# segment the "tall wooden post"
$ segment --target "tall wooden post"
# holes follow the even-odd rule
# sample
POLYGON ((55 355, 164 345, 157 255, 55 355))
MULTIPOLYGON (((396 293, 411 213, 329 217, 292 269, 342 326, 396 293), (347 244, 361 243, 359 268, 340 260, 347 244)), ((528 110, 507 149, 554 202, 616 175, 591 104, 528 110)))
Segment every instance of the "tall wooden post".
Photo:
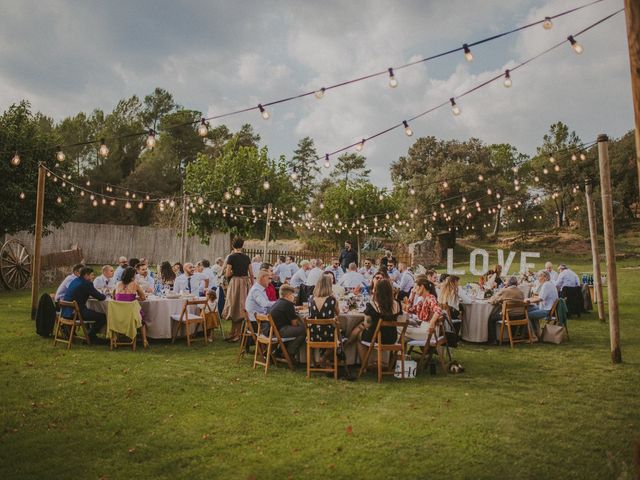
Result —
POLYGON ((614 235, 613 214, 610 171, 610 164, 608 154, 608 137, 604 134, 598 135, 598 146, 600 177, 601 194, 602 198, 603 220, 606 260, 607 266, 608 306, 610 325, 610 333, 611 355, 613 363, 621 363, 622 359, 620 347, 619 328, 617 274, 616 265, 614 235))
POLYGON ((268 262, 268 246, 270 234, 270 226, 272 210, 272 205, 270 202, 267 207, 266 221, 265 234, 264 243, 263 258, 263 262, 268 262))
POLYGON ((34 319, 36 314, 38 299, 40 283, 41 255, 41 247, 43 227, 44 202, 45 190, 45 183, 46 173, 44 165, 40 163, 38 169, 37 193, 36 202, 35 230, 34 235, 34 243, 32 279, 31 304, 31 318, 34 319))
POLYGON ((603 323, 605 320, 603 294, 602 289, 601 278, 600 261, 598 245, 596 221, 595 208, 595 204, 592 195, 592 184, 590 179, 585 179, 585 192, 589 225, 593 269, 595 300, 597 302, 598 316, 603 323))
POLYGON ((181 262, 183 266, 186 261, 186 248, 187 236, 188 214, 188 197, 185 192, 183 195, 181 233, 181 262))
POLYGON ((637 0, 625 0, 625 11, 630 62, 632 92, 635 118, 635 133, 636 159, 639 179, 640 181, 640 2, 637 0))

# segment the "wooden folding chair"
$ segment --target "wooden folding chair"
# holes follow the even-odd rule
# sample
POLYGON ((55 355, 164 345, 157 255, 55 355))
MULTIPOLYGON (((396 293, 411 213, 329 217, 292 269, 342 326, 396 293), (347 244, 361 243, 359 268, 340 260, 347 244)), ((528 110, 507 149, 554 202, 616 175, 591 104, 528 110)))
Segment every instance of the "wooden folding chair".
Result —
POLYGON ((502 320, 497 323, 501 323, 499 344, 502 345, 505 326, 507 328, 511 349, 515 343, 529 342, 528 343, 533 344, 533 336, 529 322, 527 306, 526 302, 511 300, 504 300, 502 307, 502 320), (514 338, 513 334, 512 327, 521 327, 526 326, 527 337, 523 336, 519 338, 514 338), (514 315, 518 318, 512 318, 509 312, 510 309, 517 309, 523 313, 514 315))
POLYGON ((249 341, 253 339, 254 346, 257 342, 257 335, 252 323, 249 318, 248 313, 244 309, 244 318, 242 326, 242 332, 241 337, 240 348, 237 359, 238 364, 240 360, 248 352, 249 346, 249 341))
POLYGON ((435 324, 434 331, 427 331, 427 336, 423 339, 410 340, 407 344, 409 356, 415 348, 419 348, 421 355, 418 363, 418 367, 423 370, 426 363, 431 363, 434 352, 437 356, 443 372, 448 373, 445 364, 445 360, 444 351, 448 348, 444 322, 444 318, 441 317, 436 319, 435 324))
POLYGON ((285 362, 292 371, 294 367, 286 348, 286 343, 296 339, 293 337, 287 337, 283 338, 280 334, 271 316, 272 315, 256 314, 255 316, 257 324, 257 338, 254 356, 253 369, 258 365, 264 366, 264 372, 267 376, 269 365, 272 361, 275 366, 279 362, 285 362), (280 349, 284 358, 278 358, 275 354, 274 346, 280 349), (268 335, 262 334, 265 330, 263 325, 268 325, 268 335))
POLYGON ((443 304, 439 304, 442 311, 445 312, 449 320, 454 327, 457 334, 459 334, 461 330, 462 318, 463 312, 459 310, 460 318, 456 319, 452 318, 451 309, 450 305, 447 303, 443 304))
POLYGON ((334 374, 334 379, 338 380, 338 359, 337 352, 342 341, 339 322, 337 318, 323 319, 312 319, 308 318, 304 321, 306 329, 306 334, 307 378, 310 378, 311 372, 330 372, 334 374), (334 326, 334 339, 331 341, 312 341, 311 336, 312 326, 334 326), (315 366, 315 351, 320 349, 329 350, 333 350, 333 362, 331 367, 319 367, 315 366))
MULTIPOLYGON (((132 339, 129 338, 116 332, 112 332, 109 338, 109 350, 111 351, 119 346, 131 346, 133 351, 136 351, 137 335, 132 339)), ((131 308, 139 308, 138 302, 120 302, 113 300, 108 303, 109 307, 107 313, 107 336, 109 336, 110 329, 109 326, 109 311, 113 304, 119 304, 119 303, 131 305, 131 308)), ((148 343, 146 335, 146 326, 143 322, 140 328, 143 341, 143 348, 148 348, 148 343)))
POLYGON ((405 366, 404 367, 405 355, 405 343, 404 339, 407 326, 407 322, 379 320, 377 325, 371 342, 361 341, 362 344, 368 347, 365 358, 361 360, 362 364, 359 373, 358 377, 360 377, 364 371, 368 369, 368 362, 372 351, 375 349, 377 353, 377 380, 380 384, 383 375, 394 375, 398 354, 401 354, 402 378, 404 378, 405 366), (391 327, 395 329, 401 328, 399 337, 394 344, 382 344, 382 334, 381 329, 384 327, 391 327), (387 370, 383 370, 382 365, 382 358, 383 352, 389 352, 389 360, 387 370))
POLYGON ((191 326, 196 324, 196 328, 193 334, 195 337, 201 325, 203 330, 205 346, 208 342, 208 336, 205 315, 211 312, 207 300, 186 300, 180 314, 175 314, 171 315, 171 319, 175 322, 175 325, 172 337, 172 343, 174 343, 181 328, 184 326, 187 340, 187 345, 191 347, 191 326), (189 307, 195 307, 200 310, 200 314, 198 315, 189 312, 189 307))
POLYGON ((88 332, 87 325, 91 325, 95 323, 94 321, 84 321, 78 305, 76 301, 68 302, 69 301, 59 300, 60 311, 57 315, 54 337, 54 347, 58 342, 67 344, 67 349, 70 349, 72 343, 74 338, 78 338, 86 342, 90 347, 91 341, 88 332), (69 319, 62 317, 62 309, 65 307, 73 309, 73 317, 69 319), (66 339, 60 334, 63 326, 68 327, 68 338, 66 339), (83 336, 76 335, 79 329, 83 331, 83 336))

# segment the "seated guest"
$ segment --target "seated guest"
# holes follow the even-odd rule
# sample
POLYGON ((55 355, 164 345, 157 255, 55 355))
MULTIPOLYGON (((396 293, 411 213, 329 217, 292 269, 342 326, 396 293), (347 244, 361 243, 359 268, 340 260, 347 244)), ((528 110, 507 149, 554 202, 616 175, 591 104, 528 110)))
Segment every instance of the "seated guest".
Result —
POLYGON ((346 288, 351 288, 366 287, 366 281, 363 275, 357 271, 357 263, 353 262, 348 265, 348 270, 342 277, 339 282, 340 285, 346 288))
MULTIPOLYGON (((309 318, 314 319, 325 319, 336 318, 339 313, 339 307, 337 299, 332 294, 333 281, 331 277, 327 275, 322 275, 318 281, 308 301, 309 307, 309 318)), ((313 325, 310 331, 311 340, 321 342, 334 340, 334 332, 335 328, 331 326, 327 326, 313 325)))
MULTIPOLYGON (((496 323, 502 319, 502 304, 506 301, 517 301, 524 302, 524 293, 518 287, 517 277, 513 276, 508 279, 507 287, 501 290, 492 297, 490 301, 494 306, 489 318, 488 327, 488 333, 489 343, 497 343, 496 328, 496 323)), ((510 318, 516 319, 518 318, 522 318, 522 308, 513 308, 509 310, 510 318)))
POLYGON ((307 278, 307 274, 311 268, 311 263, 307 260, 301 260, 300 267, 292 277, 289 283, 292 287, 297 288, 301 286, 305 283, 307 278))
MULTIPOLYGON (((296 312, 294 303, 295 299, 295 292, 293 287, 284 283, 280 288, 279 295, 280 298, 274 303, 269 312, 279 332, 282 337, 295 337, 295 340, 286 343, 287 352, 293 360, 300 347, 305 342, 306 334, 306 330, 296 312)), ((268 335, 268 327, 266 331, 262 331, 263 334, 268 335)))
MULTIPOLYGON (((136 274, 136 270, 131 267, 127 267, 124 271, 121 280, 116 284, 114 297, 115 301, 130 302, 137 300, 143 301, 146 300, 145 292, 142 288, 135 280, 136 274)), ((144 313, 141 309, 142 323, 142 337, 145 348, 148 344, 146 334, 146 325, 144 319, 144 313)))
POLYGON ((401 274, 399 281, 393 283, 393 287, 399 289, 398 300, 402 302, 404 298, 408 298, 414 286, 414 277, 413 273, 410 268, 403 263, 398 264, 398 268, 401 274))
POLYGON ((548 261, 545 265, 545 270, 549 273, 550 277, 550 281, 554 283, 554 285, 558 278, 558 273, 554 270, 552 262, 548 261))
POLYGON ((173 289, 174 284, 176 277, 176 275, 172 268, 171 264, 167 261, 163 261, 160 267, 159 280, 164 289, 165 288, 173 289))
POLYGON ((149 274, 148 264, 144 263, 139 263, 136 267, 136 283, 142 287, 144 291, 150 293, 154 292, 155 282, 154 278, 149 274))
POLYGON ((559 292, 564 287, 580 287, 580 280, 577 274, 570 269, 564 264, 560 264, 558 268, 558 276, 555 285, 559 292))
MULTIPOLYGON (((384 279, 377 282, 376 288, 371 301, 367 303, 365 311, 365 320, 360 328, 354 329, 358 332, 350 334, 350 339, 356 334, 360 340, 357 344, 358 352, 362 362, 369 347, 361 342, 373 342, 377 340, 373 337, 380 321, 396 321, 398 317, 403 314, 400 302, 393 298, 393 288, 391 283, 388 279, 384 279)), ((384 327, 380 328, 382 344, 392 344, 396 342, 398 333, 396 327, 384 327)))
POLYGON ((125 268, 128 266, 128 260, 125 256, 120 256, 118 262, 118 266, 116 270, 115 271, 114 278, 116 283, 120 280, 125 268))
POLYGON ((462 308, 462 304, 468 304, 473 302, 473 300, 459 285, 460 278, 455 275, 450 275, 445 280, 440 291, 438 298, 439 303, 448 305, 451 313, 452 319, 459 319, 462 308))
MULTIPOLYGON (((97 341, 97 334, 104 326, 106 322, 106 315, 104 314, 87 308, 86 304, 87 300, 91 297, 101 301, 105 300, 106 296, 96 290, 92 282, 93 274, 93 270, 88 267, 81 267, 79 274, 70 284, 64 295, 63 300, 69 302, 76 301, 84 321, 96 322, 89 328, 89 337, 92 342, 97 341)), ((62 316, 69 319, 73 318, 74 313, 72 308, 68 307, 64 307, 61 311, 62 316)))
POLYGON ((375 289, 377 282, 383 279, 389 279, 385 267, 381 267, 381 269, 377 271, 372 279, 371 284, 371 292, 372 294, 375 290, 375 289))
POLYGON ((392 252, 388 250, 385 251, 385 256, 382 257, 380 261, 380 267, 384 267, 388 269, 388 264, 391 260, 395 266, 397 263, 396 257, 392 256, 392 252))
MULTIPOLYGON (((150 267, 148 270, 148 275, 155 280, 155 275, 152 269, 150 267)), ((146 258, 140 258, 140 259, 139 263, 146 264, 148 267, 149 263, 146 258)))
POLYGON ((245 304, 245 309, 251 322, 255 322, 255 313, 267 314, 272 306, 275 302, 268 299, 266 293, 266 289, 270 282, 270 277, 271 275, 269 271, 261 269, 258 273, 256 281, 251 288, 248 293, 245 304))
POLYGON ((528 311, 528 315, 533 332, 539 337, 540 335, 539 320, 547 317, 554 303, 558 298, 558 292, 550 278, 550 274, 546 269, 538 273, 538 279, 540 286, 538 294, 528 299, 527 298, 527 303, 538 305, 530 305, 528 311))
POLYGON ((286 264, 286 260, 285 256, 279 256, 277 260, 275 265, 273 265, 273 280, 278 286, 283 283, 284 283, 286 279, 286 275, 290 272, 286 264))
POLYGON ((136 258, 132 258, 128 260, 128 265, 134 268, 140 263, 140 259, 136 258))
POLYGON ((286 274, 286 278, 290 280, 296 272, 297 272, 299 268, 297 264, 295 262, 295 258, 291 255, 287 255, 285 259, 285 269, 289 269, 288 270, 286 274))
POLYGON ((81 270, 85 266, 82 264, 75 264, 72 269, 72 273, 67 276, 62 282, 58 288, 55 295, 54 300, 57 301, 62 300, 69 286, 72 282, 74 280, 79 276, 81 270))
POLYGON ((274 273, 272 265, 269 263, 265 262, 260 265, 260 270, 264 270, 268 271, 269 275, 269 282, 265 290, 267 297, 271 301, 276 301, 278 297, 274 279, 274 273))
POLYGON ((331 265, 326 268, 324 272, 331 272, 336 282, 340 281, 340 280, 344 274, 344 272, 340 266, 340 264, 337 258, 333 258, 331 261, 331 265))
POLYGON ((495 276, 494 280, 496 287, 500 287, 504 283, 501 275, 502 273, 502 266, 498 264, 499 265, 495 265, 494 270, 495 276))
POLYGON ((323 272, 323 263, 321 259, 312 259, 310 262, 310 269, 305 282, 305 285, 313 289, 316 285, 322 276, 323 272))
POLYGON ((182 263, 178 262, 175 262, 172 267, 172 269, 174 273, 176 276, 177 277, 180 275, 184 274, 184 269, 182 263))
POLYGON ((198 293, 198 288, 200 279, 200 275, 195 275, 195 268, 193 264, 188 262, 183 265, 184 273, 176 278, 173 291, 179 293, 185 292, 190 294, 194 294, 198 293))
POLYGON ((113 290, 117 282, 114 277, 114 268, 110 265, 104 265, 102 268, 102 274, 94 279, 94 287, 98 290, 105 290, 103 289, 113 290))
POLYGON ((364 267, 363 267, 358 271, 364 276, 367 287, 370 287, 372 279, 376 272, 376 269, 371 259, 365 259, 364 263, 364 267))
POLYGON ((398 282, 400 278, 401 274, 401 273, 396 266, 395 259, 394 259, 387 261, 387 271, 389 278, 392 282, 398 282))
POLYGON ((409 326, 406 331, 407 338, 418 340, 423 340, 426 338, 428 331, 434 331, 437 321, 443 314, 435 295, 435 287, 431 281, 425 276, 420 275, 416 279, 413 294, 414 298, 410 298, 406 305, 405 309, 406 313, 415 315, 420 323, 418 327, 409 326))

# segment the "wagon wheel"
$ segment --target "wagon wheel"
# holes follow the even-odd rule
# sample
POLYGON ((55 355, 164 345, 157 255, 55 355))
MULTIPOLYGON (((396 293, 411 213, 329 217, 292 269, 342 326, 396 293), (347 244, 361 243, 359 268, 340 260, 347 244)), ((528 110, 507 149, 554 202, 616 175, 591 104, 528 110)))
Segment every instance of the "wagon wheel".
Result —
POLYGON ((31 258, 24 245, 17 240, 11 239, 5 243, 0 250, 0 279, 6 288, 13 290, 24 288, 28 282, 31 276, 31 258))

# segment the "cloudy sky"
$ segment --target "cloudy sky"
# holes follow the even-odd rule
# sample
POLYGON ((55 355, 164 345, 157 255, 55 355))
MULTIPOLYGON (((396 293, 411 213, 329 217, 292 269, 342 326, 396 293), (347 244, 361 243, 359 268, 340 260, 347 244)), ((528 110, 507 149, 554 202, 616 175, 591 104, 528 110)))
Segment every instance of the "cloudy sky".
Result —
MULTIPOLYGON (((143 96, 158 86, 169 90, 179 104, 212 115, 262 103, 409 62, 581 5, 589 0, 483 0, 309 1, 301 0, 263 1, 161 0, 156 1, 0 0, 0 109, 25 98, 37 109, 59 120, 65 116, 98 108, 110 111, 119 99, 135 94, 143 96)), ((460 100, 463 114, 455 118, 447 107, 413 122, 414 137, 431 134, 444 139, 477 137, 489 143, 506 142, 531 155, 551 123, 560 120, 570 125, 584 141, 593 141, 599 132, 618 137, 634 126, 624 14, 620 14, 579 38, 585 52, 578 57, 569 47, 560 48, 514 73, 510 90, 498 82, 460 100)), ((540 26, 473 48, 474 62, 468 63, 460 53, 397 72, 399 87, 390 89, 384 76, 328 92, 321 101, 311 97, 270 108, 271 120, 265 121, 254 111, 225 120, 232 129, 251 122, 273 155, 290 154, 301 137, 312 136, 320 154, 341 148, 436 105, 544 49, 623 6, 623 0, 608 0, 554 21, 551 31, 540 26)), ((365 145, 374 184, 389 185, 388 166, 406 152, 411 142, 400 129, 365 145)))

